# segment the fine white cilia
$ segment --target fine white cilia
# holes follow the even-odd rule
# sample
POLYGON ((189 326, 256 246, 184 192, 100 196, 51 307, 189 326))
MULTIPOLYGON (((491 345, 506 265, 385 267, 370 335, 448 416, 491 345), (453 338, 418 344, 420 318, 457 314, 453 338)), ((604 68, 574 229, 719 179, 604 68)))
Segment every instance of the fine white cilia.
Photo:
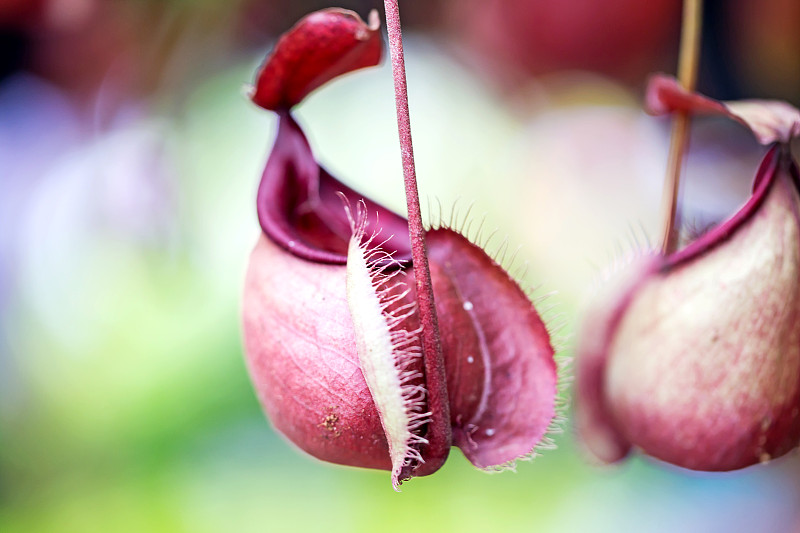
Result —
POLYGON ((418 370, 422 355, 418 329, 410 331, 403 327, 403 322, 416 312, 415 302, 400 304, 410 291, 403 282, 395 279, 402 271, 390 254, 381 250, 380 244, 373 245, 377 232, 365 239, 366 216, 364 204, 359 202, 354 220, 349 207, 345 206, 352 230, 348 248, 346 285, 348 303, 354 326, 358 358, 366 382, 376 406, 388 443, 392 467, 392 484, 396 491, 403 480, 404 467, 411 467, 424 462, 418 447, 428 441, 416 433, 429 419, 430 413, 425 411, 425 387, 421 384, 422 372, 418 370))

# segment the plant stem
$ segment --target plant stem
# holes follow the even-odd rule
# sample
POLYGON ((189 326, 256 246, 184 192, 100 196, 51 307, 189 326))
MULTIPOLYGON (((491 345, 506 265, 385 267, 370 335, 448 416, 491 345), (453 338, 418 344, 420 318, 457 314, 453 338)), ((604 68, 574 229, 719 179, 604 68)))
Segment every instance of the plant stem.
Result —
MULTIPOLYGON (((421 336, 425 368, 428 404, 431 408, 431 418, 426 436, 429 442, 426 455, 445 461, 451 444, 449 405, 441 341, 430 273, 415 170, 407 92, 406 77, 398 0, 384 0, 394 83, 399 135, 408 213, 409 232, 420 320, 422 328, 421 336)), ((425 466, 425 470, 435 469, 430 460, 425 466)))
MULTIPOLYGON (((678 240, 678 232, 676 227, 677 203, 682 167, 689 143, 690 115, 684 111, 679 111, 673 121, 667 168, 662 199, 663 203, 664 231, 662 241, 662 254, 667 255, 677 250, 678 240)), ((696 86, 699 62, 702 19, 702 0, 684 0, 679 62, 678 69, 678 81, 686 90, 693 91, 696 86)))

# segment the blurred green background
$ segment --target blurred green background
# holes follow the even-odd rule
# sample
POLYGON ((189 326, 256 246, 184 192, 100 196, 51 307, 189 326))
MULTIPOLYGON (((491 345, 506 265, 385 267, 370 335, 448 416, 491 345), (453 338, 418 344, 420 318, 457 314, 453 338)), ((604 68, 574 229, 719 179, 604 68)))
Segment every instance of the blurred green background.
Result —
MULTIPOLYGON (((254 193, 274 134, 275 117, 249 103, 242 91, 277 35, 310 10, 331 5, 317 1, 0 0, 0 499, 0 532, 440 531, 616 531, 767 532, 800 531, 800 465, 796 454, 746 471, 713 475, 688 472, 637 457, 615 468, 587 464, 569 425, 553 450, 510 473, 488 475, 474 470, 456 448, 440 473, 405 483, 402 495, 392 491, 387 473, 337 467, 308 458, 272 431, 255 398, 243 361, 239 320, 240 293, 249 252, 258 235, 254 193)), ((406 28, 408 76, 420 188, 430 222, 453 211, 499 229, 491 251, 506 237, 529 267, 525 283, 548 298, 563 353, 569 356, 583 304, 600 272, 624 252, 658 231, 657 211, 667 144, 667 124, 642 114, 639 103, 647 72, 674 69, 681 2, 493 0, 439 0, 401 3, 406 28)), ((318 158, 347 184, 399 211, 404 210, 390 71, 385 66, 349 76, 313 94, 297 111, 318 158)), ((800 7, 796 0, 708 2, 701 86, 713 96, 800 99, 800 7)), ((761 152, 739 127, 715 122, 698 123, 688 166, 684 209, 701 224, 719 222, 744 198, 761 152)), ((379 1, 340 2, 365 16, 379 1)))

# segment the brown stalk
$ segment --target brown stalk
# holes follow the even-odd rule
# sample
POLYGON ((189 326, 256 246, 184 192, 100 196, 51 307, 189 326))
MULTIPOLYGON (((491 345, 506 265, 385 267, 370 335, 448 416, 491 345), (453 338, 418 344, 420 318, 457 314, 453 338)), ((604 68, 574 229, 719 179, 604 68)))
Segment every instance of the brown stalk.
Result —
MULTIPOLYGON (((680 110, 673 120, 667 168, 662 197, 662 211, 664 221, 662 243, 662 254, 667 255, 677 250, 678 240, 678 232, 676 227, 677 203, 682 169, 689 143, 689 134, 691 119, 689 113, 680 110)), ((683 17, 678 70, 678 81, 687 90, 692 91, 696 88, 700 51, 703 0, 684 0, 683 17)))

